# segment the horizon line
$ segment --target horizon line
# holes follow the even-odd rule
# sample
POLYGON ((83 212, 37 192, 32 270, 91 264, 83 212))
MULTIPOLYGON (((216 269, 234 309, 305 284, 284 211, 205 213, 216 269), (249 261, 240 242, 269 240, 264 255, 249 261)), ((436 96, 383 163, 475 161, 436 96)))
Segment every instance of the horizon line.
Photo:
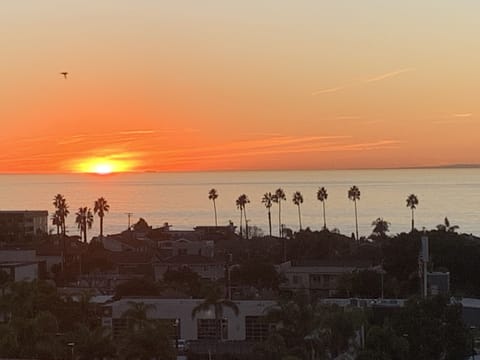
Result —
POLYGON ((226 172, 272 172, 295 171, 354 171, 383 170, 393 170, 438 169, 471 169, 480 168, 480 163, 468 163, 464 164, 452 163, 453 164, 435 165, 405 166, 391 167, 369 167, 347 168, 320 168, 314 169, 310 168, 288 169, 227 169, 205 170, 150 170, 128 171, 114 172, 106 174, 101 174, 93 172, 35 172, 0 172, 0 175, 86 175, 100 177, 108 177, 125 174, 172 173, 203 173, 226 172))

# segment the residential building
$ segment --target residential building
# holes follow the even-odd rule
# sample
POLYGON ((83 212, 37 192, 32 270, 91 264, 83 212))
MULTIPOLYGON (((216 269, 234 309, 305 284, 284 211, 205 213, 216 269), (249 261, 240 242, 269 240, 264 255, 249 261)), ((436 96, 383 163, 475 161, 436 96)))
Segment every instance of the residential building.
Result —
POLYGON ((330 297, 335 296, 338 288, 338 283, 341 276, 355 271, 364 270, 375 270, 369 263, 361 262, 320 261, 314 260, 293 262, 288 261, 277 266, 277 271, 284 275, 286 281, 280 285, 280 290, 285 291, 296 291, 303 290, 322 297, 330 297))
POLYGON ((11 281, 17 282, 18 281, 31 281, 45 278, 46 270, 45 262, 39 261, 20 262, 12 261, 8 261, 6 262, 0 262, 0 271, 6 272, 10 277, 11 281))
POLYGON ((36 236, 48 233, 48 211, 45 210, 35 211, 24 210, 26 211, 0 211, 0 242, 10 243, 15 242, 22 242, 31 240, 36 236))
POLYGON ((214 281, 225 277, 225 262, 216 260, 211 257, 205 257, 207 256, 182 254, 153 263, 155 279, 157 281, 162 280, 164 275, 168 271, 179 271, 187 269, 196 273, 202 278, 212 280, 214 281))

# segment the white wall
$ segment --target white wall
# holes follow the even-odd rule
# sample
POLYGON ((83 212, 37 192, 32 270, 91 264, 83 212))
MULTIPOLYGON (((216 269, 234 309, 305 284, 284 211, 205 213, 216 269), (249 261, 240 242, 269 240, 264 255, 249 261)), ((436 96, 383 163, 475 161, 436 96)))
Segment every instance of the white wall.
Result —
MULTIPOLYGON (((148 317, 152 319, 180 319, 180 338, 188 340, 197 340, 197 319, 211 319, 215 318, 213 310, 203 313, 197 314, 199 315, 192 319, 192 310, 204 300, 184 299, 153 299, 123 299, 111 304, 112 308, 112 317, 103 319, 103 325, 111 324, 110 318, 120 318, 129 307, 128 303, 131 301, 147 304, 153 304, 156 308, 148 312, 148 317)), ((261 316, 266 314, 268 308, 274 305, 275 301, 264 301, 246 300, 244 301, 234 301, 240 311, 237 317, 230 308, 224 308, 224 316, 228 321, 228 340, 245 340, 245 316, 261 316)))
POLYGON ((0 250, 0 262, 9 262, 13 261, 18 262, 32 261, 36 261, 36 251, 34 250, 0 250))

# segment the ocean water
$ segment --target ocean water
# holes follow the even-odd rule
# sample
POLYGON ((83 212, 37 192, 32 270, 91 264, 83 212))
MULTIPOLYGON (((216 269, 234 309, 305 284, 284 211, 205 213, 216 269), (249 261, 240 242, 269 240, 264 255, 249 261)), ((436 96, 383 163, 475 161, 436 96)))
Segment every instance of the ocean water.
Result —
MULTIPOLYGON (((371 223, 380 216, 391 223, 391 234, 410 230, 411 212, 406 206, 406 197, 412 193, 417 194, 419 205, 415 212, 415 223, 417 228, 433 228, 447 217, 451 224, 460 226, 460 232, 480 234, 480 169, 401 169, 395 170, 282 171, 174 173, 113 174, 105 176, 85 174, 57 175, 0 175, 0 210, 48 210, 50 214, 54 211, 52 203, 55 194, 60 193, 66 197, 71 213, 67 220, 67 230, 69 234, 78 234, 74 214, 80 206, 93 206, 94 201, 101 196, 105 197, 110 205, 110 212, 105 216, 104 223, 105 233, 110 234, 125 230, 128 225, 128 213, 132 213, 132 224, 141 217, 156 228, 167 221, 175 229, 190 229, 198 225, 214 225, 213 203, 208 199, 208 191, 212 188, 218 189, 217 209, 219 225, 226 225, 231 219, 237 226, 241 216, 234 202, 244 192, 250 199, 247 209, 248 225, 256 226, 268 232, 267 210, 260 200, 265 192, 273 192, 280 187, 286 191, 287 201, 282 203, 282 223, 294 230, 299 229, 297 207, 290 201, 294 192, 299 191, 303 194, 304 202, 301 206, 303 228, 320 229, 323 223, 321 202, 316 199, 318 187, 325 186, 328 192, 326 206, 327 226, 331 229, 336 228, 345 234, 352 234, 355 222, 353 202, 347 198, 347 191, 353 184, 360 188, 361 196, 358 206, 359 235, 370 235, 372 228, 371 223)), ((274 235, 278 234, 278 208, 275 203, 272 208, 272 226, 274 235)), ((97 216, 88 236, 98 235, 99 222, 97 216)))

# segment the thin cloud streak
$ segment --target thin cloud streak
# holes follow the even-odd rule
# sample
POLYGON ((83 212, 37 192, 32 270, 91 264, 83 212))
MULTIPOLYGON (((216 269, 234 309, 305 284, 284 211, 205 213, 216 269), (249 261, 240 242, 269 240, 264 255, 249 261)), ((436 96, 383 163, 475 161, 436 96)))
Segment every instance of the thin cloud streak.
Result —
POLYGON ((472 116, 474 114, 470 113, 455 113, 451 116, 459 118, 467 118, 472 116))
POLYGON ((312 92, 312 94, 313 96, 326 93, 331 93, 339 91, 344 89, 348 87, 347 85, 343 86, 339 86, 330 88, 323 89, 316 91, 312 92))
POLYGON ((162 158, 162 164, 176 164, 195 161, 230 159, 249 157, 256 157, 264 155, 275 155, 320 152, 338 152, 367 151, 397 148, 401 142, 396 140, 379 140, 381 141, 349 144, 331 143, 309 144, 298 144, 288 147, 281 146, 272 148, 238 148, 237 151, 220 152, 214 151, 216 149, 203 149, 199 152, 198 149, 185 149, 179 152, 178 156, 162 158))
POLYGON ((411 72, 417 70, 414 68, 403 68, 405 69, 401 69, 386 73, 380 75, 364 80, 364 82, 368 83, 375 82, 387 79, 393 77, 394 77, 403 73, 411 72))
POLYGON ((312 92, 312 96, 328 93, 332 93, 340 91, 344 89, 352 87, 352 86, 364 83, 371 83, 380 81, 388 79, 399 75, 405 73, 415 71, 417 70, 414 68, 404 68, 381 74, 367 79, 355 81, 347 85, 345 85, 334 87, 323 89, 316 91, 312 92))

